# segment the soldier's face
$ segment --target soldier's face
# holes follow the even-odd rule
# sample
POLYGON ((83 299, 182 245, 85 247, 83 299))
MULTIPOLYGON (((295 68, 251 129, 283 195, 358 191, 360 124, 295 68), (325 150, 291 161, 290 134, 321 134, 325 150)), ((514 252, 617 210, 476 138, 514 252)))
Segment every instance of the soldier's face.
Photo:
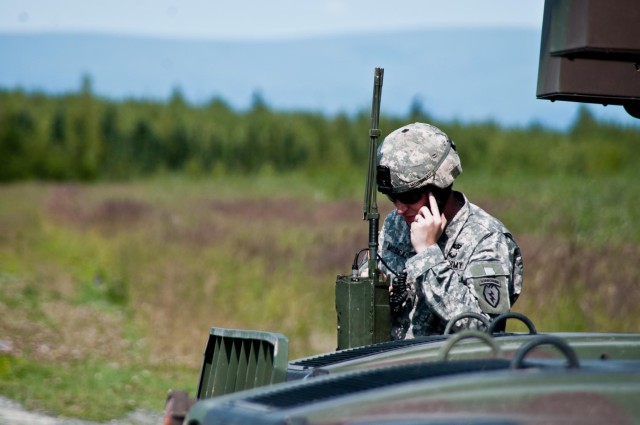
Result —
POLYGON ((421 195, 416 202, 410 203, 405 203, 398 199, 394 199, 393 202, 398 214, 402 216, 405 220, 407 224, 411 224, 414 220, 420 209, 424 206, 428 205, 429 202, 428 193, 421 192, 421 195))

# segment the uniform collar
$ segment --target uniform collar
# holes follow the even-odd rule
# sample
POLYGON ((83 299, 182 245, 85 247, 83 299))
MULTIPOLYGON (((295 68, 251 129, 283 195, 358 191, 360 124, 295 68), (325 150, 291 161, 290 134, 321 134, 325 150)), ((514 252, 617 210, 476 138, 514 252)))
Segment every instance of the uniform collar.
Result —
POLYGON ((465 224, 468 220, 471 213, 470 203, 464 194, 458 191, 453 191, 452 194, 458 202, 464 202, 460 209, 453 218, 447 225, 443 232, 443 236, 438 240, 438 244, 442 250, 445 253, 451 250, 452 246, 465 224))

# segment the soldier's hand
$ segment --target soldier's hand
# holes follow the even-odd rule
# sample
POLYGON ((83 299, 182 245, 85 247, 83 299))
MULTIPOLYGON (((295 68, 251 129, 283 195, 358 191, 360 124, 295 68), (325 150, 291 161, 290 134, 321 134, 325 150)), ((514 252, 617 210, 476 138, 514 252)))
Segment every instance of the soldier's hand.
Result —
POLYGON ((435 198, 432 193, 429 193, 429 202, 430 208, 424 206, 421 208, 411 224, 411 242, 416 252, 420 253, 430 246, 435 245, 446 227, 447 221, 443 213, 440 212, 435 198))

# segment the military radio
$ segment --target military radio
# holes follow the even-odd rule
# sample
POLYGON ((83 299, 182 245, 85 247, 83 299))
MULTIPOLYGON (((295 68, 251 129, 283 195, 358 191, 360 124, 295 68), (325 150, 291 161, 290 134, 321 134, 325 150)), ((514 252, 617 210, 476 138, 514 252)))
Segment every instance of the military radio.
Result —
POLYGON ((363 207, 363 220, 368 220, 369 227, 368 240, 368 247, 355 254, 351 275, 337 275, 335 292, 337 319, 337 350, 383 342, 390 340, 391 325, 388 284, 380 281, 380 273, 377 267, 378 251, 379 217, 376 196, 376 161, 378 142, 381 132, 379 126, 380 105, 384 71, 382 68, 375 68, 371 121, 371 127, 369 131, 369 146, 368 169, 363 207), (359 256, 365 250, 368 254, 368 270, 365 276, 360 276, 358 269, 359 256))

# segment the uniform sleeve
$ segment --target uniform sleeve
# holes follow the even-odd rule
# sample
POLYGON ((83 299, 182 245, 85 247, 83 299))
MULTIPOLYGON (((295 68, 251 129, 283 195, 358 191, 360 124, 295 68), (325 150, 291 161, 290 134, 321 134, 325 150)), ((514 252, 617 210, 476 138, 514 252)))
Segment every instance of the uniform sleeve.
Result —
MULTIPOLYGON (((510 292, 514 260, 513 253, 512 240, 502 233, 490 233, 478 242, 474 248, 464 272, 458 272, 452 268, 438 245, 434 245, 407 261, 408 281, 415 281, 416 295, 414 310, 411 314, 411 326, 413 335, 420 335, 427 332, 430 310, 436 313, 441 321, 445 323, 458 314, 465 312, 479 313, 489 319, 491 315, 509 311, 511 300, 510 292)), ((475 320, 461 320, 453 329, 468 328, 477 328, 480 324, 475 320)))

